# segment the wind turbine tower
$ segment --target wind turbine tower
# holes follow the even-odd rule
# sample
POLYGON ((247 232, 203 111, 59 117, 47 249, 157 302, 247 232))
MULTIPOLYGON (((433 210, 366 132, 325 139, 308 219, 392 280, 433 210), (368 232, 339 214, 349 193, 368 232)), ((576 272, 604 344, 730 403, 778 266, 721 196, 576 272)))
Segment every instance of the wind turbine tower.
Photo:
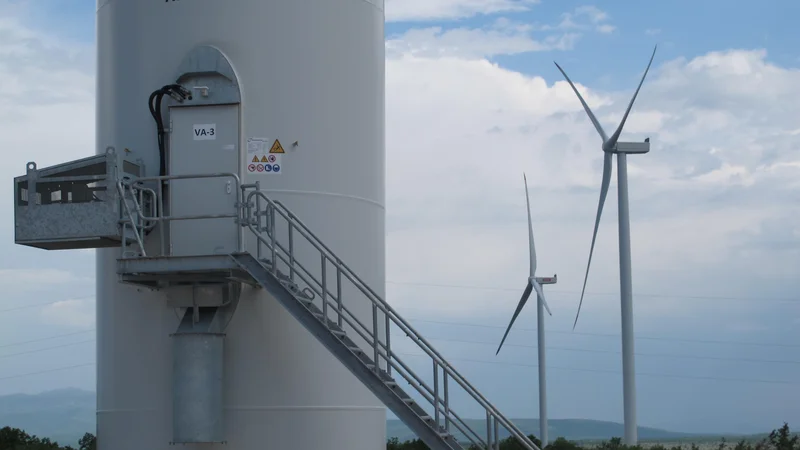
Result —
POLYGON ((557 284, 557 275, 550 277, 536 277, 535 273, 537 265, 530 208, 530 204, 526 177, 523 173, 525 183, 529 238, 529 254, 530 262, 528 283, 519 302, 496 353, 498 354, 512 326, 528 299, 533 289, 537 294, 537 325, 538 337, 539 405, 540 439, 543 447, 548 445, 547 424, 546 379, 545 350, 544 317, 545 310, 552 315, 543 293, 543 284, 557 284))
POLYGON ((317 2, 285 0, 210 0, 97 0, 97 99, 94 155, 45 167, 29 161, 23 174, 14 178, 14 242, 46 251, 96 249, 97 450, 171 450, 176 445, 213 450, 275 448, 372 450, 386 447, 387 407, 432 450, 462 450, 469 445, 498 448, 503 429, 526 450, 540 450, 521 430, 502 414, 385 300, 385 57, 383 1, 326 0, 317 2), (393 329, 401 331, 433 365, 426 382, 392 351, 393 329), (485 412, 488 426, 479 432, 463 420, 449 394, 455 389, 467 394, 458 398, 485 412))
POLYGON ((608 137, 601 125, 573 83, 562 68, 556 62, 555 64, 572 88, 601 138, 604 155, 604 164, 600 195, 584 283, 573 329, 577 323, 588 278, 588 274, 600 219, 610 183, 613 155, 617 154, 618 178, 618 211, 620 282, 622 336, 625 445, 635 445, 638 440, 637 433, 633 317, 630 229, 627 170, 627 154, 647 154, 650 149, 649 137, 643 142, 619 142, 619 137, 641 87, 652 63, 657 47, 653 51, 649 63, 620 123, 612 135, 608 137))

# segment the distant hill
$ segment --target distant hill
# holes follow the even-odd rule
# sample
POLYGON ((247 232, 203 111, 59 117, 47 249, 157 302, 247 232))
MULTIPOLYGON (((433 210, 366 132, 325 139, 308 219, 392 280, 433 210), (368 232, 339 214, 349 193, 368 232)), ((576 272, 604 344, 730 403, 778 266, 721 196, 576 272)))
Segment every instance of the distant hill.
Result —
POLYGON ((8 426, 22 429, 29 433, 41 437, 48 437, 62 445, 77 445, 78 440, 87 432, 95 433, 96 410, 95 393, 77 389, 60 389, 33 395, 19 394, 4 396, 0 396, 0 427, 8 426))
MULTIPOLYGON (((578 441, 588 441, 609 439, 613 437, 621 437, 625 434, 623 424, 614 422, 577 419, 549 419, 548 424, 549 436, 553 439, 557 437, 564 437, 569 440, 578 441)), ((675 432, 640 426, 638 430, 640 440, 680 440, 694 436, 686 433, 675 432)), ((416 437, 400 420, 388 420, 387 425, 387 437, 396 437, 402 441, 416 437)), ((538 419, 523 419, 511 418, 512 422, 526 434, 538 435, 539 427, 538 419)), ((483 435, 486 429, 485 420, 477 419, 465 419, 469 427, 483 435)), ((508 437, 508 433, 500 426, 500 439, 508 437)))
MULTIPOLYGON (((7 426, 23 429, 29 433, 42 437, 48 437, 64 445, 77 445, 77 441, 87 432, 95 433, 95 419, 96 397, 94 392, 75 389, 60 389, 33 395, 17 394, 0 397, 0 427, 7 426)), ((615 422, 575 419, 550 419, 549 424, 550 438, 563 437, 575 441, 594 441, 623 436, 623 425, 615 422)), ((702 441, 713 436, 690 434, 639 426, 639 438, 643 441, 681 441, 689 439, 702 441)), ((396 437, 402 441, 412 439, 416 437, 403 423, 395 419, 387 420, 387 438, 396 437)), ((538 419, 511 419, 515 424, 527 434, 538 434, 538 419)), ((472 429, 481 431, 485 430, 485 421, 480 419, 466 420, 472 429)), ((501 438, 507 437, 507 433, 502 429, 501 438)))

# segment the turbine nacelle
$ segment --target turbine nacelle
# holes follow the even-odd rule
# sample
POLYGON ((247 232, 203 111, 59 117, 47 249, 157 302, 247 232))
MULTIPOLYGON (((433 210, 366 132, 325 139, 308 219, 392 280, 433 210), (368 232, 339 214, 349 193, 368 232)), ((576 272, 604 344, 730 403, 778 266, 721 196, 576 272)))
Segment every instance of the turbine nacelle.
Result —
POLYGON ((645 141, 641 142, 617 142, 613 148, 609 150, 603 149, 603 150, 608 152, 617 154, 621 153, 628 154, 647 154, 650 150, 650 142, 648 137, 645 141))
POLYGON ((541 285, 556 284, 557 282, 557 274, 553 274, 555 275, 552 277, 539 277, 529 278, 530 281, 535 281, 539 283, 541 285))

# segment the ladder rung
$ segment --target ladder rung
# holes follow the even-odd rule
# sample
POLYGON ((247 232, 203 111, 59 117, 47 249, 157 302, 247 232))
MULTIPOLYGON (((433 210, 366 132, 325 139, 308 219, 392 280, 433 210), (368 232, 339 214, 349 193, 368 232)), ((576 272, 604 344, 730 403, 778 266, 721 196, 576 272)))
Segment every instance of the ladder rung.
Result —
POLYGON ((332 333, 337 336, 341 337, 346 336, 346 333, 344 331, 340 330, 331 330, 331 334, 332 333))
POLYGON ((364 353, 364 352, 361 348, 356 346, 357 347, 348 347, 349 350, 355 353, 364 353))

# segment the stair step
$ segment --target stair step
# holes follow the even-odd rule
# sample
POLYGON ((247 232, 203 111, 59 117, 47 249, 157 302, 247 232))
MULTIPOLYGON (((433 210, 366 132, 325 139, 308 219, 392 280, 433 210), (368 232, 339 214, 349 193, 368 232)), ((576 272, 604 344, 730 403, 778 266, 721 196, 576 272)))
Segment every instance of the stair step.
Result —
MULTIPOLYGON (((271 287, 278 283, 267 283, 277 279, 284 292, 275 293, 275 297, 311 332, 331 350, 343 362, 347 364, 366 386, 370 387, 400 417, 404 420, 409 427, 427 440, 437 450, 449 450, 462 449, 462 444, 455 438, 453 430, 449 430, 436 420, 432 411, 427 411, 427 401, 418 402, 411 396, 420 393, 427 399, 424 387, 416 383, 412 377, 417 377, 412 371, 409 376, 400 371, 396 374, 390 372, 390 368, 381 369, 380 360, 373 360, 371 347, 361 348, 348 334, 339 320, 332 320, 325 316, 340 314, 335 312, 324 314, 322 306, 318 306, 312 298, 325 298, 311 287, 303 288, 305 283, 284 274, 267 258, 257 261, 251 254, 234 255, 238 263, 252 273, 262 286, 271 287), (398 383, 400 379, 409 384, 412 389, 408 391, 398 383)), ((446 422, 450 414, 442 415, 440 410, 440 418, 446 422)), ((368 330, 366 341, 374 338, 368 330)), ((416 339, 412 331, 412 339, 416 339)))

